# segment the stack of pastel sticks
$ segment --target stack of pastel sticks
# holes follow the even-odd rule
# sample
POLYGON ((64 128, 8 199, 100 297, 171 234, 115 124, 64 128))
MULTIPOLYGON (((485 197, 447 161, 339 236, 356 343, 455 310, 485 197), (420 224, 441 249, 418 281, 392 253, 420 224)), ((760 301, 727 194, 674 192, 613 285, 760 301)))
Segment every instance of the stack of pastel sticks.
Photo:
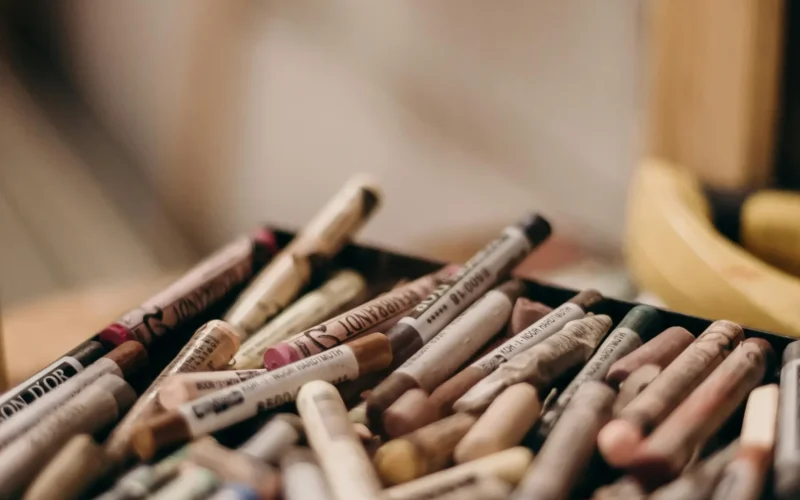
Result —
POLYGON ((46 499, 99 498, 104 500, 163 499, 409 500, 418 499, 715 499, 800 498, 800 410, 799 406, 800 344, 770 334, 754 334, 727 320, 712 322, 608 299, 595 290, 553 295, 545 285, 513 279, 512 270, 551 235, 546 219, 534 213, 507 227, 464 265, 427 266, 427 274, 396 269, 390 253, 371 251, 383 260, 377 271, 357 254, 346 267, 337 256, 380 204, 380 191, 371 181, 356 179, 347 184, 302 231, 284 245, 266 228, 235 241, 200 263, 173 284, 25 382, 0 397, 0 498, 46 499), (784 351, 781 385, 774 384, 776 352, 784 351), (705 331, 687 330, 701 323, 705 331))

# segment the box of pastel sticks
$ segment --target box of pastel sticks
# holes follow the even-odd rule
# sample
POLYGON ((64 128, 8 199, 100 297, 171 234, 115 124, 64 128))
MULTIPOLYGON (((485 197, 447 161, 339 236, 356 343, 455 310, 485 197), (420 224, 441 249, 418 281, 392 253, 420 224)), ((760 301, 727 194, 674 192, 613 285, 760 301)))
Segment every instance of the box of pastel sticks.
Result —
MULTIPOLYGON (((408 499, 595 498, 599 499, 800 498, 800 410, 798 404, 800 349, 793 339, 742 327, 723 318, 705 319, 605 297, 602 290, 572 290, 515 277, 514 267, 548 237, 551 228, 544 218, 534 214, 503 230, 467 263, 452 265, 333 240, 330 224, 312 224, 299 234, 267 228, 236 240, 202 262, 162 292, 132 310, 0 398, 0 498, 163 498, 408 499)), ((359 198, 361 214, 374 202, 366 195, 359 198)))

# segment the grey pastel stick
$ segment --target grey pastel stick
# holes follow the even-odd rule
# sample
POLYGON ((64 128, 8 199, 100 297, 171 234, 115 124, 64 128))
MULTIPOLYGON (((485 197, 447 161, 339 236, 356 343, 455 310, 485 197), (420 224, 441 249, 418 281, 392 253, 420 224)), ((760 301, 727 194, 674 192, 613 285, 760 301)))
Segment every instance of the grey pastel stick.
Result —
POLYGON ((303 427, 302 420, 294 414, 285 413, 276 415, 249 439, 236 450, 239 452, 264 462, 276 463, 285 452, 299 441, 303 434, 303 427))
POLYGON ((86 485, 82 478, 87 472, 97 469, 105 469, 107 463, 102 448, 96 444, 91 435, 81 434, 72 438, 55 456, 38 475, 25 493, 24 500, 69 500, 82 497, 86 492, 86 485))
POLYGON ((606 382, 616 387, 638 368, 647 364, 655 364, 663 369, 667 366, 691 344, 696 339, 692 333, 681 327, 670 327, 665 330, 632 352, 620 359, 610 367, 606 376, 606 382))
POLYGON ((148 498, 152 500, 200 500, 209 496, 219 486, 220 482, 216 475, 212 472, 202 467, 190 465, 181 470, 175 478, 148 498))
POLYGON ((517 489, 512 496, 512 500, 554 500, 567 498, 576 485, 588 464, 594 452, 597 435, 601 427, 607 423, 611 417, 611 407, 616 394, 613 389, 600 382, 590 381, 581 386, 547 440, 517 489))
POLYGON ((544 317, 513 337, 509 339, 462 370, 457 374, 439 386, 431 395, 430 401, 432 406, 445 414, 451 411, 453 404, 472 387, 514 356, 529 349, 553 335, 559 332, 572 320, 583 318, 586 314, 587 310, 602 300, 602 296, 596 290, 584 290, 568 301, 555 309, 544 317))
POLYGON ((5 498, 20 494, 35 477, 43 463, 54 455, 72 436, 82 433, 93 434, 107 427, 117 420, 133 403, 136 398, 135 392, 123 379, 111 374, 106 374, 75 397, 43 419, 23 436, 15 440, 0 452, 0 497, 5 498))
POLYGON ((122 344, 53 390, 44 395, 21 412, 17 413, 0 425, 0 450, 35 425, 43 418, 65 403, 85 388, 106 374, 113 374, 120 377, 125 378, 146 365, 148 361, 147 353, 143 345, 136 341, 129 341, 122 344))
POLYGON ((635 307, 625 316, 617 327, 609 334, 593 356, 561 393, 553 406, 544 412, 537 430, 539 440, 544 441, 551 430, 575 393, 582 384, 590 380, 603 381, 610 368, 616 361, 636 349, 662 329, 662 321, 657 310, 648 306, 641 305, 635 307))
POLYGON ((738 449, 738 439, 705 460, 697 464, 674 481, 663 486, 651 493, 649 500, 707 500, 712 494, 717 483, 725 468, 729 464, 736 454, 738 449))
POLYGON ((282 475, 283 495, 284 500, 328 500, 332 499, 325 477, 312 452, 306 448, 292 448, 281 458, 280 462, 282 475))
POLYGON ((800 424, 800 350, 800 341, 795 341, 788 345, 783 352, 780 380, 780 397, 778 423, 778 437, 775 450, 775 495, 781 500, 786 500, 800 497, 800 424))
POLYGON ((59 359, 26 380, 0 395, 0 423, 26 408, 44 395, 53 390, 83 370, 106 353, 106 349, 98 342, 90 340, 83 343, 59 359))
POLYGON ((441 331, 375 388, 366 399, 368 416, 371 422, 380 422, 384 411, 410 389, 420 388, 430 393, 452 374, 498 332, 507 323, 513 308, 514 300, 525 290, 522 282, 513 279, 488 292, 441 331))
POLYGON ((558 333, 502 364, 492 373, 480 381, 453 404, 453 409, 458 412, 481 413, 507 388, 518 383, 528 383, 543 393, 562 375, 569 369, 586 361, 597 346, 612 324, 611 318, 605 315, 592 315, 569 323, 558 333))
POLYGON ((152 465, 146 464, 136 466, 117 480, 113 487, 94 500, 140 500, 153 493, 177 476, 181 465, 186 461, 187 447, 185 446, 162 460, 152 465))

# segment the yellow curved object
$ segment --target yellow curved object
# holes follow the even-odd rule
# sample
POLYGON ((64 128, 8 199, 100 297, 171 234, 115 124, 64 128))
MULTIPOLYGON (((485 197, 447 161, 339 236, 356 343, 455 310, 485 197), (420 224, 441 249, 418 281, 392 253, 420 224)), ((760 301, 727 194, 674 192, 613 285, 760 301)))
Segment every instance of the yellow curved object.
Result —
POLYGON ((743 246, 751 253, 762 260, 796 276, 800 276, 800 195, 790 192, 770 190, 763 190, 752 195, 744 202, 741 211, 740 238, 743 246))
POLYGON ((750 327, 767 330, 800 338, 800 280, 754 257, 718 233, 711 222, 709 206, 696 179, 663 160, 645 159, 636 173, 631 187, 628 210, 626 256, 633 276, 640 286, 655 293, 670 307, 678 311, 714 319, 729 319, 750 327))

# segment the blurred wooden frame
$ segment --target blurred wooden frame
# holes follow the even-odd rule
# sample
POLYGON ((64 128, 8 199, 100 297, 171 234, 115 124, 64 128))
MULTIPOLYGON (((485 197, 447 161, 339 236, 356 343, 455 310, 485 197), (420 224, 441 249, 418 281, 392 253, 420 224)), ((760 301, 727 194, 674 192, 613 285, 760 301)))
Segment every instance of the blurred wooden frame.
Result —
POLYGON ((649 98, 649 154, 663 158, 694 171, 703 181, 720 188, 758 187, 767 184, 772 177, 782 65, 785 0, 654 0, 650 6, 649 30, 651 35, 649 98))

